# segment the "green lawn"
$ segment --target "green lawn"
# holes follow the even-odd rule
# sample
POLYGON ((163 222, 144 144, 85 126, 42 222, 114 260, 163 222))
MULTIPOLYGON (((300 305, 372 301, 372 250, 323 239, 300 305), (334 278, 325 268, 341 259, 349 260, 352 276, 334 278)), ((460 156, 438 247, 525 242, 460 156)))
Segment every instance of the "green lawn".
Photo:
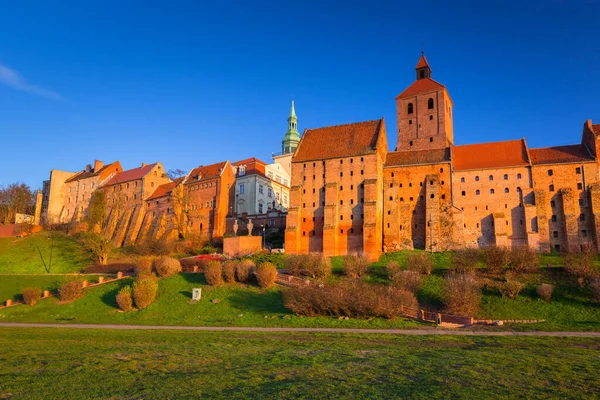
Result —
POLYGON ((89 258, 81 251, 75 239, 61 232, 47 232, 43 231, 23 238, 0 238, 0 274, 46 274, 38 249, 41 251, 47 266, 50 262, 50 254, 52 249, 51 273, 65 273, 78 272, 84 269, 90 262, 89 258), (52 241, 49 236, 54 238, 52 241))
POLYGON ((38 288, 42 290, 49 290, 54 291, 60 287, 65 282, 75 279, 84 279, 83 277, 79 278, 75 276, 51 276, 47 275, 21 276, 13 275, 15 276, 0 276, 0 303, 3 303, 6 299, 21 300, 21 295, 24 288, 38 288))
POLYGON ((499 399, 515 398, 596 399, 600 396, 598 340, 589 338, 476 337, 448 337, 290 333, 139 331, 1 328, 0 333, 0 348, 11 350, 0 354, 0 398, 23 399, 193 399, 200 398, 223 399, 354 399, 415 398, 419 399, 474 398, 499 399))
POLYGON ((70 304, 61 304, 54 298, 43 300, 33 307, 22 305, 0 310, 0 322, 55 322, 121 324, 213 326, 279 326, 302 327, 386 328, 393 327, 404 328, 428 326, 417 322, 401 319, 390 321, 381 319, 365 320, 355 319, 341 320, 331 317, 307 318, 297 317, 284 308, 279 289, 263 290, 254 286, 228 285, 217 288, 208 286, 202 274, 181 274, 161 281, 156 302, 146 309, 126 313, 120 312, 116 306, 115 295, 121 287, 131 283, 131 278, 88 289, 84 297, 70 304), (192 290, 196 287, 201 287, 203 292, 202 300, 196 303, 191 300, 192 290), (211 303, 212 299, 219 299, 219 303, 211 303))

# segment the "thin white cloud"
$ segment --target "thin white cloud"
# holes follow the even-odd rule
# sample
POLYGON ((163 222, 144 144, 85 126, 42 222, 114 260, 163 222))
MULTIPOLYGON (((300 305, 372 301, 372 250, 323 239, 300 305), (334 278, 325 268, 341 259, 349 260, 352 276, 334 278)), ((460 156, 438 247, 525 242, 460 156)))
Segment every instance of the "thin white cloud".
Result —
POLYGON ((17 90, 37 95, 56 100, 66 100, 60 94, 28 83, 18 72, 4 65, 0 64, 0 83, 17 90))

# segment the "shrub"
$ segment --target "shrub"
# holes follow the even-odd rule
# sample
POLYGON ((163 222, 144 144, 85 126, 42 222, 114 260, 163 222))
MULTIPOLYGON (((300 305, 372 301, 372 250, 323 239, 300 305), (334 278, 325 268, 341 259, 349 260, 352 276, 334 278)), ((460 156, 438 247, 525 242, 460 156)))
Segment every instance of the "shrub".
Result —
POLYGON ((22 295, 23 297, 24 303, 31 306, 35 305, 40 298, 41 296, 41 289, 37 288, 24 288, 23 291, 22 295))
POLYGON ((153 257, 142 257, 140 258, 139 258, 136 265, 135 272, 136 276, 147 276, 152 274, 153 257))
POLYGON ((395 273, 393 281, 394 285, 398 287, 409 291, 412 293, 417 293, 421 286, 422 280, 422 276, 418 271, 408 270, 402 270, 395 273))
POLYGON ((136 307, 140 309, 144 309, 154 302, 157 293, 158 287, 158 282, 157 278, 153 275, 146 275, 148 276, 138 277, 133 284, 133 297, 136 307))
POLYGON ((592 291, 592 294, 595 300, 599 303, 600 303, 600 279, 598 278, 596 279, 595 279, 590 283, 590 287, 592 291))
POLYGON ((307 261, 308 255, 306 254, 294 254, 290 255, 286 255, 284 259, 284 265, 289 274, 296 276, 300 276, 304 273, 303 269, 307 261))
POLYGON ((423 252, 414 252, 408 254, 405 260, 406 264, 406 268, 411 271, 415 271, 422 274, 430 275, 433 269, 433 260, 430 254, 423 252))
POLYGON ((534 272, 539 271, 540 263, 539 255, 533 250, 526 246, 521 246, 512 249, 510 253, 510 264, 516 273, 523 273, 534 272))
POLYGON ((595 255, 593 251, 587 250, 565 254, 563 258, 565 268, 568 273, 576 279, 581 287, 583 287, 594 279, 596 272, 594 267, 595 255))
POLYGON ((252 270, 255 266, 254 262, 248 259, 244 259, 239 262, 236 266, 235 275, 238 282, 244 283, 248 281, 252 270))
POLYGON ((175 275, 181 272, 182 268, 180 263, 178 259, 167 257, 163 257, 156 259, 153 263, 153 270, 157 273, 158 277, 167 277, 175 275))
POLYGON ((343 270, 345 275, 349 277, 356 278, 360 277, 366 273, 368 269, 369 265, 369 261, 362 255, 355 253, 343 257, 343 270))
POLYGON ((399 263, 393 260, 392 260, 387 263, 385 267, 388 277, 390 281, 395 282, 397 278, 396 279, 397 274, 401 271, 401 267, 399 263))
POLYGON ((94 264, 87 267, 84 270, 85 273, 106 274, 115 274, 119 272, 128 273, 134 272, 136 267, 135 264, 129 263, 111 263, 109 264, 94 264))
POLYGON ((376 284, 369 284, 360 280, 346 279, 342 281, 327 285, 311 285, 304 287, 293 287, 283 290, 283 298, 285 307, 289 309, 297 315, 310 316, 322 316, 373 317, 393 318, 402 315, 403 307, 417 308, 418 304, 414 294, 401 288, 376 284))
POLYGON ((129 285, 124 287, 120 290, 116 296, 116 301, 118 306, 122 311, 126 312, 131 310, 133 306, 132 288, 129 285))
POLYGON ((205 277, 208 284, 212 286, 220 286, 224 283, 223 278, 223 273, 222 266, 221 262, 215 261, 210 261, 205 268, 205 277))
POLYGON ((554 289, 554 286, 550 284, 542 284, 537 287, 536 291, 538 295, 539 295, 541 299, 548 303, 551 301, 552 294, 554 289))
POLYGON ((516 299, 518 295, 524 287, 525 285, 518 281, 514 279, 507 278, 505 282, 499 283, 497 286, 502 296, 511 299, 516 299))
POLYGON ((480 286, 476 279, 472 275, 461 274, 454 276, 446 277, 442 295, 442 300, 448 312, 461 315, 475 315, 479 308, 482 296, 480 286))
POLYGON ((148 238, 136 246, 135 250, 138 254, 143 255, 152 255, 159 256, 163 255, 165 256, 170 254, 175 251, 175 242, 171 240, 164 238, 154 239, 148 238))
POLYGON ((198 251, 198 254, 212 254, 217 253, 218 249, 217 248, 210 245, 207 245, 203 247, 198 251))
POLYGON ((484 249, 482 254, 483 261, 488 270, 492 274, 500 274, 505 266, 507 266, 510 262, 510 252, 504 247, 493 246, 489 246, 484 249))
POLYGON ((271 263, 266 262, 259 265, 256 270, 256 276, 258 283, 261 288, 269 288, 274 287, 277 276, 277 270, 275 265, 271 263))
POLYGON ((458 250, 453 254, 452 259, 452 269, 461 274, 471 274, 475 273, 477 266, 479 255, 479 250, 474 248, 467 248, 458 250))
POLYGON ((223 278, 226 283, 231 283, 235 282, 236 275, 236 271, 238 263, 237 261, 230 260, 223 263, 222 268, 223 274, 223 278))
POLYGON ((78 299, 82 297, 83 293, 82 283, 79 281, 73 281, 63 284, 59 289, 59 297, 61 301, 73 301, 78 299))
POLYGON ((307 263, 305 267, 306 273, 311 278, 321 279, 325 280, 331 275, 332 269, 330 258, 325 256, 321 253, 310 253, 307 258, 307 263))

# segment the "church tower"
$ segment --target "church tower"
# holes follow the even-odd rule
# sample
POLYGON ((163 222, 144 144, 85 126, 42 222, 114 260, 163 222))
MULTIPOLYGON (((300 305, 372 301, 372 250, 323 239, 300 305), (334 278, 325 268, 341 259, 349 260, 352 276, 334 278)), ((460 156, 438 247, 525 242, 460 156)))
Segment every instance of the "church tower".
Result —
POLYGON ((288 128, 282 141, 282 154, 294 153, 297 147, 300 140, 300 136, 297 129, 297 125, 298 119, 295 112, 294 100, 292 100, 290 113, 287 120, 288 122, 288 128))
POLYGON ((397 118, 397 129, 398 139, 396 151, 441 149, 453 145, 452 101, 445 86, 431 79, 431 69, 423 53, 416 67, 416 80, 396 98, 397 118))

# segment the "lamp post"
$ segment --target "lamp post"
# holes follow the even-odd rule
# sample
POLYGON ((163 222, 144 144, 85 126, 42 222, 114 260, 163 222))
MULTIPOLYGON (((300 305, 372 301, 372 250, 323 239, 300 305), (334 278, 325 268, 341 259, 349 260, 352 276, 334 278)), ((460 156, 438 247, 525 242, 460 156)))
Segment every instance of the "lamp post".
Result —
POLYGON ((263 250, 266 246, 266 234, 265 236, 266 229, 266 225, 264 224, 262 225, 261 226, 263 238, 263 250))

